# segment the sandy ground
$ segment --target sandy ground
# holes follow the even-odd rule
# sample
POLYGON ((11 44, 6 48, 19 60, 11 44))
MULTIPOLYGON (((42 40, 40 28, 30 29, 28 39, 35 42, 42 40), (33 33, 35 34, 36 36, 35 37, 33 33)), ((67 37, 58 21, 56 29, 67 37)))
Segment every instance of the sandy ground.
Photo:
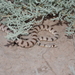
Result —
MULTIPOLYGON (((75 56, 74 41, 73 39, 67 39, 67 37, 65 37, 65 29, 66 25, 62 25, 64 26, 54 26, 54 29, 57 30, 60 35, 60 37, 57 41, 53 42, 59 47, 55 48, 50 48, 40 47, 36 44, 34 47, 30 48, 24 48, 13 46, 15 47, 8 47, 4 46, 7 42, 8 41, 4 38, 6 34, 5 32, 0 31, 0 75, 73 75, 69 67, 70 66, 74 66, 75 68, 75 56)), ((47 24, 52 25, 56 23, 54 21, 54 23, 48 20, 49 21, 44 22, 44 24, 47 24)), ((38 33, 41 34, 46 35, 43 32, 42 33, 38 33)))

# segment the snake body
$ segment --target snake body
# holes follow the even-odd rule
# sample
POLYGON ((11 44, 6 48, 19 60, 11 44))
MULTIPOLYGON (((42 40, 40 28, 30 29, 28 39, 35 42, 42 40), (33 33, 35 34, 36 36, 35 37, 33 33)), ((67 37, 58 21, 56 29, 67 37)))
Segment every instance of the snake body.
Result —
MULTIPOLYGON (((25 40, 21 38, 19 38, 16 40, 15 41, 16 44, 21 47, 28 48, 32 47, 33 46, 37 43, 39 46, 46 47, 56 47, 56 45, 54 44, 42 44, 41 41, 50 41, 51 42, 57 40, 59 38, 59 34, 56 32, 58 31, 56 31, 51 27, 48 25, 40 25, 36 26, 30 29, 29 32, 30 33, 32 37, 28 40, 28 39, 25 40), (41 31, 47 31, 53 34, 54 37, 49 37, 41 36, 43 37, 38 37, 38 35, 37 34, 41 31)), ((7 33, 12 32, 7 26, 0 24, 0 30, 1 30, 7 33)))

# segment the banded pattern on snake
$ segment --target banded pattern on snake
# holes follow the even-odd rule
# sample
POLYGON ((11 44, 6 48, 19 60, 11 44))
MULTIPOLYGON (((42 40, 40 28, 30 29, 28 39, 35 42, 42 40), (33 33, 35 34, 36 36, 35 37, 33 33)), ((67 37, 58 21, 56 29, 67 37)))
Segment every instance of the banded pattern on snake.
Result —
MULTIPOLYGON (((56 32, 58 31, 56 31, 51 27, 48 25, 39 25, 37 26, 36 26, 30 29, 29 32, 30 33, 32 37, 28 40, 26 39, 25 41, 23 38, 19 38, 16 40, 15 41, 16 44, 21 47, 28 48, 32 47, 33 46, 37 43, 39 46, 46 47, 58 47, 54 44, 43 44, 41 43, 42 39, 44 41, 50 41, 51 42, 57 40, 59 38, 59 34, 56 32), (37 34, 41 31, 47 31, 53 34, 54 37, 49 37, 41 36, 43 37, 38 37, 38 35, 37 34)), ((0 30, 1 30, 7 33, 11 32, 11 31, 7 26, 0 24, 0 30)))

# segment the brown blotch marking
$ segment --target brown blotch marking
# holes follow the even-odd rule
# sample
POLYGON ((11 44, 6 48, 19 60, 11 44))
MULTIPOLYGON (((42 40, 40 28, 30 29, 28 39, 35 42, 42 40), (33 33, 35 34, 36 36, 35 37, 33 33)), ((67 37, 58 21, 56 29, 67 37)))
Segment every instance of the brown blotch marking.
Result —
POLYGON ((49 25, 47 25, 47 30, 49 27, 49 25))
POLYGON ((33 44, 34 46, 34 42, 33 41, 29 41, 33 44))
POLYGON ((27 46, 29 46, 29 42, 27 42, 27 46))
POLYGON ((33 38, 31 39, 35 40, 37 43, 37 39, 33 38))
POLYGON ((42 43, 37 44, 40 46, 41 44, 42 43))
POLYGON ((55 41, 53 40, 55 39, 51 38, 52 41, 55 41))
POLYGON ((52 45, 52 47, 55 47, 55 45, 52 45))
POLYGON ((58 31, 53 31, 56 32, 58 31))
POLYGON ((25 40, 30 40, 27 38, 25 38, 25 40))
POLYGON ((45 28, 45 25, 43 25, 43 28, 45 28))
POLYGON ((38 31, 37 27, 36 29, 35 27, 34 29, 38 31))
POLYGON ((39 37, 38 40, 40 40, 39 37))
POLYGON ((34 33, 38 33, 35 31, 31 32, 34 33))
POLYGON ((48 40, 47 36, 46 39, 47 40, 48 40))
POLYGON ((58 37, 54 37, 57 39, 58 39, 58 37))
POLYGON ((25 46, 22 47, 25 48, 25 46))
POLYGON ((36 36, 37 38, 37 35, 33 35, 31 36, 36 36))
POLYGON ((57 35, 59 36, 59 34, 54 34, 57 35))
POLYGON ((25 42, 22 40, 21 43, 22 44, 25 42))
POLYGON ((7 30, 10 30, 8 27, 7 30))
POLYGON ((5 24, 3 28, 7 27, 5 26, 5 24))
POLYGON ((46 45, 47 44, 44 44, 44 48, 46 45))
POLYGON ((50 29, 53 30, 53 28, 50 29))
POLYGON ((42 39, 44 38, 42 37, 41 37, 42 39))
POLYGON ((29 30, 34 30, 32 28, 29 30))
POLYGON ((39 27, 38 25, 39 29, 41 29, 40 24, 39 27))

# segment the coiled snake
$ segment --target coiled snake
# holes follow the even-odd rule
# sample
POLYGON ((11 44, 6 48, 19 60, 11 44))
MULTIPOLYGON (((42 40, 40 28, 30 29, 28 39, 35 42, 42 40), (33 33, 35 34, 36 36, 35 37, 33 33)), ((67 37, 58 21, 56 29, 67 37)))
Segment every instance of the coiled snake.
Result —
MULTIPOLYGON (((29 48, 33 46, 37 43, 39 46, 46 47, 56 47, 56 45, 54 44, 43 44, 41 43, 42 39, 44 41, 50 41, 51 42, 57 40, 59 38, 59 34, 56 32, 58 31, 56 31, 51 27, 48 25, 39 25, 37 26, 36 26, 30 29, 29 32, 30 33, 32 37, 28 40, 23 40, 25 39, 20 38, 16 40, 15 39, 15 43, 19 46, 26 48, 29 48), (44 31, 42 30, 47 31, 53 34, 54 37, 44 37, 46 36, 38 37, 37 33, 38 35, 38 32, 42 31, 44 31)), ((5 31, 3 32, 9 33, 11 31, 7 26, 0 24, 0 30, 5 31)))

